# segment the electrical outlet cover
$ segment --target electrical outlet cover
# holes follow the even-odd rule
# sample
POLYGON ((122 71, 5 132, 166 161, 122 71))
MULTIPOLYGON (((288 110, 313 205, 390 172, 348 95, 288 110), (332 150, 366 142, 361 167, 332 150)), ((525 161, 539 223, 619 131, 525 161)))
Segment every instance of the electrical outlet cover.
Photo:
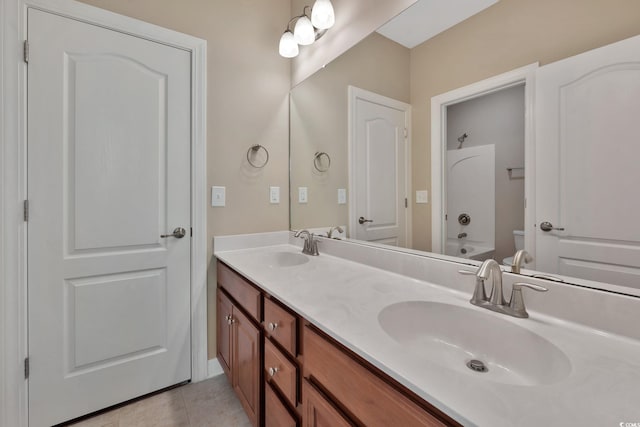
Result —
POLYGON ((306 187, 299 187, 298 190, 298 201, 300 204, 304 204, 308 202, 308 188, 306 187))
POLYGON ((226 188, 223 186, 212 186, 211 195, 211 207, 224 207, 226 203, 226 188))
POLYGON ((273 204, 279 204, 280 202, 280 187, 270 187, 270 203, 273 204))

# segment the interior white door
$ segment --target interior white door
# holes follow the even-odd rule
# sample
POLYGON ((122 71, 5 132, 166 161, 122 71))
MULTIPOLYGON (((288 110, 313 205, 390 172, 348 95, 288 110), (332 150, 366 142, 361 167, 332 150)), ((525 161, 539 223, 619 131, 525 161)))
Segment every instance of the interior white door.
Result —
POLYGON ((407 175, 408 155, 406 134, 409 106, 398 101, 386 99, 379 95, 361 91, 353 99, 352 125, 354 145, 353 150, 353 191, 355 198, 355 206, 351 211, 350 223, 356 239, 403 247, 407 247, 408 182, 407 175))
POLYGON ((31 8, 28 12, 30 59, 28 66, 28 192, 31 210, 28 225, 28 278, 30 379, 29 384, 29 414, 31 427, 48 426, 190 379, 190 224, 191 56, 186 51, 31 8), (178 227, 186 229, 186 236, 160 238, 178 227))
POLYGON ((631 287, 640 288, 640 228, 638 220, 640 201, 638 197, 640 146, 638 142, 638 119, 640 115, 640 38, 639 36, 538 68, 536 79, 536 243, 537 270, 556 273, 631 287), (543 231, 544 225, 556 228, 549 231, 543 231))

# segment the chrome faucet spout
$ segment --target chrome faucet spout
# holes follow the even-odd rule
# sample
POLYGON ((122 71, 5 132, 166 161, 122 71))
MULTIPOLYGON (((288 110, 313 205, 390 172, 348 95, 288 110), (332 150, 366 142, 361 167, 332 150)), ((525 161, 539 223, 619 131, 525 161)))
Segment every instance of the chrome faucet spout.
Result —
POLYGON ((294 235, 294 237, 299 237, 305 239, 305 240, 302 252, 305 254, 315 256, 319 255, 317 240, 315 240, 315 235, 304 228, 303 230, 298 230, 294 235))
POLYGON ((492 278, 492 290, 489 299, 489 303, 495 306, 503 306, 507 303, 504 298, 502 284, 502 272, 498 263, 494 259, 489 259, 484 261, 476 273, 479 278, 486 280, 490 277, 492 278))
POLYGON ((332 239, 332 235, 334 231, 337 231, 339 233, 343 233, 344 231, 342 227, 338 226, 332 226, 327 233, 327 237, 332 239))
POLYGON ((511 269, 513 273, 519 274, 523 263, 528 263, 533 261, 533 257, 525 250, 522 249, 517 251, 513 258, 511 269))

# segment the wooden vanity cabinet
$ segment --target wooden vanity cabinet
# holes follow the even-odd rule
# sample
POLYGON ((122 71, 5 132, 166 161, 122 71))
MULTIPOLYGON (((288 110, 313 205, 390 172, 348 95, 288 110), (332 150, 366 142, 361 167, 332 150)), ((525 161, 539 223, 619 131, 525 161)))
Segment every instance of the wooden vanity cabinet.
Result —
POLYGON ((245 411, 254 427, 262 426, 261 418, 262 410, 261 374, 262 370, 262 333, 258 323, 261 312, 262 293, 223 264, 218 263, 217 320, 217 337, 218 359, 245 411), (250 308, 241 305, 240 301, 244 301, 250 308))
POLYGON ((459 426, 456 422, 426 402, 313 326, 286 306, 260 290, 222 263, 218 262, 217 326, 218 334, 218 358, 253 425, 257 427, 296 427, 401 426, 416 427, 459 426))

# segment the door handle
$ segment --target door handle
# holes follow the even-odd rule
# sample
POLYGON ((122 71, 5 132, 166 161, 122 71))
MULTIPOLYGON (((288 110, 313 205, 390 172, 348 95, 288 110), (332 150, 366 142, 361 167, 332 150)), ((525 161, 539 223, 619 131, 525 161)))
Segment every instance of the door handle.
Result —
POLYGON ((373 221, 374 220, 369 220, 364 218, 364 217, 360 216, 358 220, 359 224, 361 224, 361 225, 365 223, 372 223, 373 221))
POLYGON ((554 230, 560 231, 564 231, 566 229, 564 228, 558 227, 554 227, 550 222, 546 221, 540 224, 540 229, 545 232, 548 232, 554 230))
POLYGON ((166 234, 159 236, 162 238, 174 237, 179 239, 184 237, 186 235, 186 231, 183 227, 178 227, 174 229, 172 234, 166 234))

